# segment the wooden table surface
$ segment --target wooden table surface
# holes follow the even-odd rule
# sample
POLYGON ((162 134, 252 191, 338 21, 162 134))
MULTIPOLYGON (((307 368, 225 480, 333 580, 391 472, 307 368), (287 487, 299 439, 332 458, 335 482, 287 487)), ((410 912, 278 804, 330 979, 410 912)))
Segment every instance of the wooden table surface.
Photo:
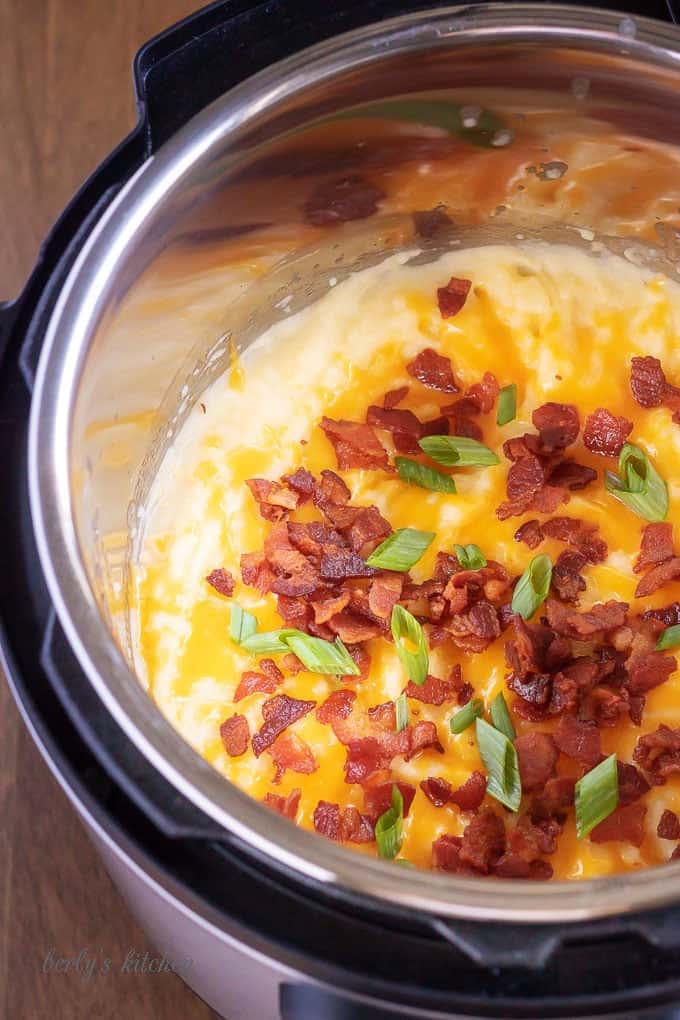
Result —
MULTIPOLYGON (((0 1017, 9 1020, 75 1020, 99 1018, 207 1020, 216 1015, 171 974, 120 974, 114 966, 131 950, 142 953, 151 948, 141 930, 133 923, 66 799, 37 753, 0 675, 0 1017), (114 962, 111 973, 88 978, 82 974, 49 972, 49 950, 57 958, 75 958, 81 950, 100 951, 114 962)), ((16 296, 34 261, 42 238, 76 188, 135 123, 130 62, 141 43, 201 5, 197 0, 0 0, 0 300, 16 296)))

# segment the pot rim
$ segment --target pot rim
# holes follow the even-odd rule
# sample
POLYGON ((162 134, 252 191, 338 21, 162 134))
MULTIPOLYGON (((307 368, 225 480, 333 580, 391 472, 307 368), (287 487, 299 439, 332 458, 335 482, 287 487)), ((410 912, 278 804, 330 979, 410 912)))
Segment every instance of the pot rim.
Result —
POLYGON ((70 435, 76 390, 87 351, 107 299, 109 286, 154 211, 173 189, 179 189, 197 163, 217 153, 227 137, 245 132, 258 112, 352 66, 419 49, 483 42, 554 44, 637 56, 642 64, 680 68, 680 29, 643 18, 634 18, 635 37, 622 31, 623 14, 570 6, 492 3, 473 7, 457 6, 398 17, 329 39, 263 70, 225 94, 196 116, 137 171, 116 197, 86 241, 59 296, 49 324, 37 372, 29 426, 29 496, 40 561, 58 618, 82 667, 108 711, 145 757, 180 793, 236 837, 278 865, 327 886, 437 916, 528 923, 579 921, 651 908, 672 902, 680 863, 605 878, 539 883, 463 878, 412 868, 405 883, 403 869, 352 851, 290 824, 229 782, 193 750, 161 714, 130 669, 103 618, 87 576, 75 528, 69 480, 70 435))

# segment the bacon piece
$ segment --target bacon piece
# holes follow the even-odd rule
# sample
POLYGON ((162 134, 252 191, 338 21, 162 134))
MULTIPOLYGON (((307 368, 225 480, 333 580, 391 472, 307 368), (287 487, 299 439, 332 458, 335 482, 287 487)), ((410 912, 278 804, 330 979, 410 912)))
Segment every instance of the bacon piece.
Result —
POLYGON ((404 755, 405 760, 409 760, 421 751, 431 749, 443 755, 444 749, 439 739, 435 722, 427 721, 419 721, 413 727, 409 727, 402 732, 407 733, 409 738, 409 744, 407 752, 404 755))
POLYGON ((274 782, 278 783, 281 777, 287 769, 302 774, 311 774, 318 770, 319 763, 313 750, 308 744, 293 732, 284 732, 274 741, 269 750, 276 767, 274 782))
POLYGON ((650 566, 654 566, 672 558, 674 554, 673 543, 673 527, 671 523, 650 523, 643 527, 641 539, 640 554, 633 567, 634 571, 638 573, 650 566))
POLYGON ((680 624, 680 602, 674 602, 665 607, 645 611, 642 616, 642 621, 653 620, 657 620, 666 627, 680 624))
POLYGON ((283 675, 271 660, 263 660, 262 666, 265 662, 271 662, 276 672, 270 671, 257 672, 249 671, 244 672, 240 681, 234 693, 233 699, 235 703, 256 692, 272 694, 283 680, 283 675))
POLYGON ((644 408, 656 407, 662 404, 666 395, 666 378, 660 362, 657 358, 650 356, 644 357, 633 357, 631 363, 630 386, 633 397, 640 406, 644 408))
POLYGON ((634 765, 625 762, 617 761, 619 796, 619 804, 624 805, 631 803, 639 799, 647 793, 651 788, 649 784, 640 772, 634 765))
POLYGON ((322 469, 320 480, 313 497, 314 504, 322 509, 325 504, 344 505, 348 503, 351 497, 351 493, 343 479, 330 469, 322 469))
POLYGON ((554 565, 551 580, 551 588, 559 597, 561 601, 572 604, 578 604, 579 596, 586 588, 586 582, 580 572, 587 562, 586 557, 577 551, 569 551, 565 550, 560 555, 554 565))
POLYGON ((583 442, 587 449, 596 454, 612 457, 618 456, 622 447, 633 428, 633 423, 624 417, 616 416, 604 408, 599 407, 587 417, 583 434, 583 442))
POLYGON ((532 550, 538 547, 544 539, 544 535, 539 521, 534 518, 523 523, 514 535, 514 539, 519 542, 526 544, 528 548, 532 550))
POLYGON ((374 830, 370 819, 360 814, 357 809, 351 806, 343 809, 336 803, 320 800, 315 809, 313 817, 313 823, 316 832, 334 841, 339 842, 368 843, 374 840, 374 830))
POLYGON ((578 412, 575 406, 567 404, 548 402, 535 409, 532 415, 532 421, 538 432, 543 450, 549 452, 556 450, 561 450, 574 443, 578 436, 580 425, 578 412))
POLYGON ((515 501, 533 497, 543 485, 545 481, 544 469, 538 457, 530 454, 514 462, 509 470, 506 482, 506 489, 509 500, 515 501))
POLYGON ((403 798, 403 817, 407 817, 416 792, 415 787, 408 783, 402 782, 386 782, 367 788, 364 792, 364 808, 367 816, 374 822, 391 807, 393 786, 397 786, 403 798))
POLYGON ((451 795, 452 789, 451 784, 445 779, 438 777, 429 777, 420 782, 420 788, 431 803, 436 807, 441 807, 448 803, 451 795))
POLYGON ((384 703, 373 706, 368 709, 368 715, 371 720, 389 732, 395 731, 396 727, 396 711, 394 701, 389 701, 384 703))
POLYGON ((360 671, 359 675, 352 674, 343 676, 339 679, 349 682, 363 681, 367 679, 370 671, 371 659, 369 653, 359 644, 348 643, 346 647, 351 657, 360 671))
POLYGON ((315 701, 307 701, 295 699, 284 694, 277 695, 263 704, 262 713, 264 722, 261 728, 252 738, 252 747, 254 754, 258 757, 265 750, 271 746, 279 735, 289 726, 312 710, 316 705, 315 701))
POLYGON ((231 573, 224 568, 217 568, 210 573, 206 578, 207 583, 211 585, 218 593, 229 598, 233 595, 235 582, 231 573))
POLYGON ((453 226, 453 222, 446 212, 446 207, 440 204, 432 209, 423 211, 416 211, 412 213, 415 233, 426 240, 430 240, 435 236, 445 230, 453 226))
POLYGON ((291 544, 306 557, 317 559, 321 556, 323 551, 329 547, 335 547, 344 548, 346 544, 345 539, 338 531, 319 521, 305 522, 306 523, 287 521, 287 533, 291 544))
MULTIPOLYGON (((423 437, 425 433, 423 424, 412 411, 403 409, 392 409, 371 405, 367 410, 366 421, 369 426, 391 432, 394 438, 395 445, 401 452, 406 453, 416 454, 421 452, 417 440, 423 437)), ((444 419, 445 426, 448 431, 448 420, 444 419)))
POLYGON ((404 385, 386 393, 383 399, 383 407, 388 410, 397 406, 409 393, 409 385, 404 385))
POLYGON ((460 863, 460 850, 462 843, 461 837, 444 834, 433 841, 432 846, 432 865, 433 869, 449 872, 458 872, 460 863))
MULTIPOLYGON (((347 744, 347 751, 345 765, 345 780, 348 784, 363 783, 378 771, 389 768, 394 755, 387 749, 374 737, 369 736, 349 740, 347 744)), ((407 734, 406 730, 401 732, 407 734)))
POLYGON ((487 600, 480 600, 471 607, 467 612, 454 616, 450 622, 449 626, 454 642, 463 649, 476 652, 482 651, 500 635, 501 631, 497 610, 487 600))
POLYGON ((638 584, 634 595, 639 598, 648 596, 652 594, 669 581, 674 580, 680 577, 680 557, 675 556, 659 564, 648 571, 638 584))
POLYGON ((332 724, 336 721, 342 719, 346 719, 351 715, 356 697, 356 693, 348 689, 341 689, 332 692, 328 697, 316 711, 316 718, 321 722, 325 724, 332 724))
POLYGON ((646 806, 638 802, 636 802, 623 806, 617 807, 614 812, 596 826, 590 833, 590 839, 596 843, 615 841, 631 843, 634 847, 640 847, 644 839, 644 821, 647 810, 646 806))
POLYGON ((372 614, 386 620, 390 619, 394 605, 398 602, 401 595, 404 581, 403 575, 392 573, 384 573, 375 577, 369 590, 368 597, 368 607, 372 614))
POLYGON ((538 731, 529 731, 517 737, 515 742, 523 791, 530 792, 543 788, 548 780, 553 777, 558 757, 558 751, 552 738, 549 734, 538 731))
POLYGON ((460 849, 460 862, 483 874, 488 874, 504 852, 506 839, 505 829, 502 819, 488 808, 475 816, 465 828, 460 849))
POLYGON ((256 478, 245 481, 258 505, 260 514, 263 518, 272 522, 280 521, 287 516, 289 511, 297 507, 300 497, 296 492, 284 485, 264 479, 256 478))
POLYGON ((625 623, 627 618, 628 604, 612 600, 605 603, 596 603, 588 611, 580 613, 565 606, 553 599, 549 598, 546 604, 548 625, 559 634, 570 638, 582 640, 591 638, 598 634, 622 627, 625 623))
POLYGON ((561 822, 565 819, 567 809, 573 805, 574 799, 575 780, 568 777, 559 776, 549 779, 546 783, 543 791, 534 798, 531 807, 531 817, 533 822, 537 823, 554 818, 561 822))
POLYGON ((446 702, 455 700, 458 688, 450 679, 444 680, 428 674, 423 685, 419 686, 411 682, 406 685, 405 692, 408 697, 429 705, 440 706, 446 702))
POLYGON ((437 289, 437 300, 440 313, 443 318, 447 318, 452 317, 459 313, 465 304, 471 287, 471 281, 463 278, 457 278, 452 276, 446 285, 437 289))
POLYGON ((437 353, 433 348, 425 348, 406 367, 408 373, 427 387, 441 392, 452 393, 458 392, 450 359, 437 353))
POLYGON ((377 572, 375 568, 368 566, 360 556, 351 550, 334 548, 323 553, 320 560, 319 575, 324 581, 339 581, 351 578, 362 578, 374 576, 377 572))
POLYGON ((358 508, 356 514, 347 531, 347 536, 350 546, 355 552, 359 552, 368 543, 373 543, 390 535, 392 531, 391 525, 381 514, 378 508, 374 506, 358 508))
POLYGON ((580 464, 570 459, 563 459, 549 474, 547 480, 549 485, 576 491, 582 490, 598 478, 597 471, 588 466, 580 464))
POLYGON ((319 585, 319 579, 316 570, 307 558, 290 543, 286 522, 279 522, 273 527, 265 539, 264 552, 267 560, 276 576, 271 585, 271 591, 277 594, 293 597, 311 594, 319 585))
POLYGON ((328 623, 335 615, 343 611, 350 601, 350 592, 345 590, 340 590, 332 593, 329 596, 317 599, 315 597, 311 602, 314 614, 314 619, 315 623, 320 625, 328 623))
POLYGON ((243 714, 235 714, 223 722, 220 727, 220 737, 227 753, 233 757, 243 755, 247 749, 250 735, 247 719, 243 714))
POLYGON ((304 664, 300 661, 298 657, 292 653, 286 653, 281 660, 282 664, 287 671, 295 675, 300 672, 305 670, 304 664))
POLYGON ((631 656, 626 665, 629 678, 628 687, 631 694, 636 695, 646 694, 650 690, 664 683, 677 667, 676 659, 672 656, 667 656, 659 651, 653 651, 631 656))
POLYGON ((384 621, 373 620, 367 617, 348 612, 344 612, 334 616, 329 622, 330 627, 335 635, 339 637, 346 644, 360 643, 384 634, 386 625, 384 621))
POLYGON ((385 197, 385 193, 357 174, 352 174, 330 181, 321 181, 303 205, 304 219, 313 226, 330 226, 344 222, 367 218, 375 213, 381 200, 385 197))
POLYGON ((579 519, 566 516, 559 516, 551 519, 542 525, 544 534, 548 537, 562 541, 573 547, 583 554, 589 562, 596 564, 605 560, 608 552, 606 544, 596 533, 598 529, 597 525, 585 522, 579 519))
POLYGON ((578 720, 572 715, 563 715, 553 735, 554 741, 560 751, 582 764, 592 768, 601 760, 602 754, 599 731, 596 725, 590 722, 583 722, 578 720))
POLYGON ((633 753, 633 759, 643 769, 652 785, 664 785, 669 776, 680 772, 680 729, 672 729, 662 723, 656 730, 639 738, 633 753))
POLYGON ((478 771, 473 771, 466 781, 459 787, 451 792, 449 796, 449 801, 456 804, 462 811, 473 811, 479 808, 485 796, 487 787, 487 779, 485 775, 478 771))
POLYGON ((388 466, 387 454, 377 437, 373 428, 367 424, 343 420, 334 420, 323 416, 320 426, 334 447, 339 468, 343 470, 354 468, 383 469, 388 466))
POLYGON ((271 809, 295 822, 301 796, 301 789, 295 788, 286 797, 268 792, 264 798, 263 803, 271 809))
POLYGON ((680 820, 676 814, 670 810, 665 809, 659 821, 657 828, 657 837, 670 840, 680 840, 680 820))
POLYGON ((275 576, 263 553, 254 552, 241 554, 240 561, 242 580, 244 584, 254 587, 263 594, 269 592, 275 576))
POLYGON ((282 480, 301 497, 299 502, 305 502, 312 498, 316 488, 316 482, 314 477, 310 471, 303 467, 299 467, 296 471, 289 475, 284 475, 282 480))

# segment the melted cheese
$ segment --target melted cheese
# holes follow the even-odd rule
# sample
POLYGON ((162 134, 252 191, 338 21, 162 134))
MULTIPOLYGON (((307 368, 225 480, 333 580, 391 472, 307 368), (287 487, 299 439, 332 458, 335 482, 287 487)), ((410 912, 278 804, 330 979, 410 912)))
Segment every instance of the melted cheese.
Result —
MULTIPOLYGON (((303 790, 299 823, 311 829, 313 810, 320 799, 363 807, 361 788, 344 783, 345 749, 312 712, 293 727, 313 749, 322 765, 312 776, 287 772, 278 787, 272 785, 274 766, 268 753, 229 758, 220 742, 219 724, 236 710, 245 714, 252 732, 260 728, 264 694, 254 694, 233 707, 232 696, 243 672, 256 664, 228 639, 230 601, 215 594, 204 580, 210 570, 223 565, 238 579, 241 552, 261 549, 268 530, 244 481, 252 477, 276 478, 302 464, 314 473, 336 464, 332 448, 317 423, 322 415, 364 421, 367 406, 401 384, 411 385, 405 405, 424 418, 435 416, 446 398, 413 382, 404 365, 427 345, 452 358, 457 378, 469 386, 490 369, 502 384, 518 385, 517 420, 499 429, 492 414, 484 419, 485 443, 498 450, 505 439, 532 429, 531 410, 548 400, 577 404, 582 418, 600 405, 634 420, 633 438, 648 450, 669 484, 672 520, 680 498, 680 432, 665 409, 643 410, 632 401, 628 385, 630 357, 647 353, 660 357, 671 380, 680 380, 680 288, 613 256, 593 257, 573 248, 532 243, 454 251, 431 263, 412 265, 404 254, 348 278, 306 310, 275 325, 246 352, 240 364, 212 385, 193 412, 165 459, 147 507, 145 543, 137 572, 138 658, 153 699, 186 739, 229 779, 261 800, 267 791, 303 790), (471 278, 474 287, 462 312, 450 320, 440 318, 435 291, 453 275, 471 278)), ((411 572, 416 582, 431 576, 435 552, 473 541, 512 573, 522 572, 532 554, 512 537, 524 517, 499 522, 493 510, 505 499, 506 460, 497 467, 456 472, 457 496, 414 488, 376 471, 344 471, 355 505, 377 504, 394 528, 412 526, 436 532, 435 543, 411 572)), ((578 441, 576 458, 597 468, 600 481, 573 495, 564 513, 597 523, 610 551, 607 563, 587 568, 582 608, 609 597, 635 602, 632 563, 639 548, 641 521, 606 494, 601 482, 604 460, 588 453, 578 441)), ((647 797, 649 835, 640 851, 625 844, 577 842, 571 819, 551 860, 557 877, 594 877, 659 862, 668 858, 671 847, 653 835, 662 809, 680 807, 680 783, 673 780, 647 797)), ((407 763, 395 758, 394 775, 415 785, 428 776, 442 776, 458 787, 480 763, 473 729, 456 736, 449 733, 450 704, 438 708, 411 701, 411 720, 434 719, 446 754, 424 752, 407 763)), ((680 674, 649 694, 641 731, 626 720, 602 731, 603 750, 628 761, 637 738, 661 723, 680 726, 680 674)), ((460 834, 466 821, 455 806, 436 809, 419 790, 405 826, 403 855, 418 865, 431 866, 431 842, 442 833, 460 834)), ((431 652, 431 672, 444 677, 457 661, 478 695, 487 701, 504 688, 503 636, 482 654, 469 655, 450 645, 431 652)), ((373 663, 368 681, 356 685, 358 707, 364 709, 397 697, 406 682, 392 646, 378 639, 368 644, 373 663)), ((336 686, 335 680, 304 672, 285 679, 281 692, 320 703, 336 686)), ((233 597, 257 616, 261 631, 280 625, 273 596, 263 597, 239 582, 233 597)), ((678 583, 645 600, 647 607, 680 598, 678 583)), ((555 559, 563 546, 550 540, 541 548, 555 559)))

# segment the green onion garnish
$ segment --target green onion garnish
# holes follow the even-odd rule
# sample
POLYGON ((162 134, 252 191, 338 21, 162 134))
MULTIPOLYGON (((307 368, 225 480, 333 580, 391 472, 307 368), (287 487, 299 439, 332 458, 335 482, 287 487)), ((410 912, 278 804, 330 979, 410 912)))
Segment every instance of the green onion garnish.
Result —
POLYGON ((410 680, 418 686, 422 686, 427 676, 429 661, 429 657, 423 630, 420 624, 408 610, 398 604, 393 607, 391 619, 391 631, 399 658, 410 680))
POLYGON ((513 612, 519 614, 525 620, 530 619, 547 597, 550 586, 552 574, 552 562, 546 554, 540 554, 532 559, 524 572, 519 579, 514 589, 511 608, 513 612))
POLYGON ((621 450, 618 463, 619 476, 609 471, 605 472, 605 489, 640 517, 651 522, 659 522, 665 520, 668 512, 668 492, 666 483, 657 472, 646 452, 635 444, 625 443, 621 450))
POLYGON ((261 655, 284 654, 290 650, 285 640, 287 635, 299 633, 292 629, 280 629, 272 631, 253 634, 241 643, 245 651, 257 656, 261 655))
POLYGON ((403 797, 396 783, 392 788, 391 807, 378 818, 375 825, 375 836, 379 857, 386 859, 394 859, 401 849, 403 834, 403 797))
POLYGON ((514 741, 516 737, 516 732, 503 694, 501 691, 492 701, 490 707, 490 715, 493 726, 507 737, 510 741, 514 741))
POLYGON ((487 148, 498 144, 498 139, 503 131, 508 137, 507 145, 512 140, 512 136, 505 128, 504 122, 492 111, 478 107, 470 107, 460 106, 447 100, 431 99, 397 99, 395 100, 381 100, 344 110, 341 114, 334 115, 333 119, 340 118, 376 117, 414 122, 419 124, 436 126, 460 137, 471 144, 487 148))
POLYGON ((465 437, 433 435, 422 438, 419 442, 421 449, 435 461, 445 466, 456 466, 460 467, 473 466, 483 467, 499 464, 499 458, 493 451, 476 440, 465 437))
POLYGON ((680 625, 674 625, 666 628, 660 635, 656 645, 656 650, 663 650, 680 645, 680 625))
POLYGON ((233 641, 238 644, 242 644, 249 638, 257 632, 257 620, 255 616, 242 608, 238 603, 233 603, 231 608, 230 631, 230 636, 233 641))
POLYGON ((394 458, 399 476, 404 482, 430 490, 448 493, 456 493, 455 481, 452 477, 411 459, 399 456, 394 458))
POLYGON ((480 754, 489 775, 486 791, 511 810, 515 812, 519 810, 522 793, 517 754, 514 745, 504 733, 489 724, 479 717, 476 721, 476 733, 480 754))
POLYGON ((459 734, 463 732, 474 723, 476 719, 483 715, 484 707, 483 701, 477 697, 469 701, 461 710, 451 717, 450 722, 450 729, 453 734, 459 734))
POLYGON ((404 528, 396 531, 377 547, 366 561, 367 565, 383 569, 403 572, 408 570, 420 559, 435 537, 435 533, 409 528, 404 528))
POLYGON ((409 711, 406 693, 402 692, 395 701, 396 732, 398 733, 405 729, 409 721, 409 711))
POLYGON ((512 383, 502 388, 499 395, 497 411, 497 426, 503 426, 516 418, 516 406, 517 388, 516 384, 512 383))
POLYGON ((466 546, 462 546, 458 544, 454 544, 455 553, 460 565, 463 570, 479 570, 487 565, 487 561, 479 547, 473 543, 466 546))
POLYGON ((595 827, 615 810, 618 804, 618 771, 616 754, 612 754, 586 774, 575 784, 575 801, 577 837, 581 839, 588 835, 595 827))
POLYGON ((293 652, 309 671, 322 674, 345 675, 359 675, 361 671, 338 636, 333 643, 301 632, 294 631, 286 633, 285 642, 288 650, 293 652))

